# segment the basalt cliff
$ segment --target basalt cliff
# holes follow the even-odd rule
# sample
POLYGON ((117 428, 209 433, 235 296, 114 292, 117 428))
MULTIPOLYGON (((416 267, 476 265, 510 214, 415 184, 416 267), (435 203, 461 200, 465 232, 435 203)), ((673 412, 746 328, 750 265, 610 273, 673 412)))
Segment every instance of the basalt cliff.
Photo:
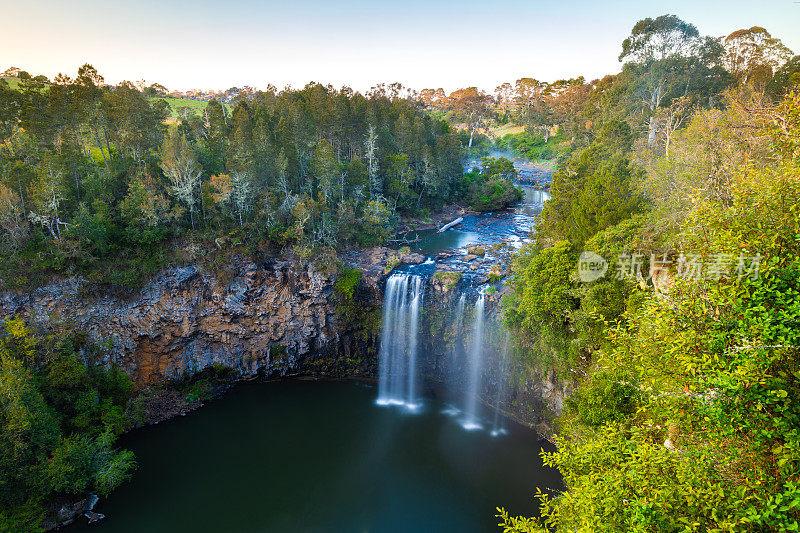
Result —
MULTIPOLYGON (((28 294, 0 294, 0 318, 20 316, 35 326, 46 328, 68 327, 85 333, 96 343, 110 343, 102 362, 117 365, 132 377, 135 386, 142 388, 193 373, 215 364, 232 368, 242 377, 254 376, 260 372, 285 374, 319 370, 344 372, 360 370, 335 364, 339 359, 352 361, 356 354, 374 354, 375 334, 349 329, 338 320, 333 284, 335 275, 326 274, 309 263, 289 257, 239 265, 233 277, 225 283, 193 266, 170 269, 157 276, 138 292, 125 298, 91 292, 81 278, 70 278, 42 287, 28 294)), ((379 307, 380 293, 367 295, 379 307)), ((368 361, 361 370, 370 371, 368 361)))

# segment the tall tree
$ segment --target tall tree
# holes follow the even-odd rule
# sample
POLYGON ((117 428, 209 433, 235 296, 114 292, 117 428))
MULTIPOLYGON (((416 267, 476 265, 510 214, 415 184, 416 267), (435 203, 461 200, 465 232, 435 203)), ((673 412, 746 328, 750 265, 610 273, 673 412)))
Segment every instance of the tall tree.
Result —
POLYGON ((252 202, 254 190, 253 180, 247 172, 241 171, 234 171, 231 176, 231 197, 238 216, 239 226, 243 227, 243 215, 249 212, 252 206, 252 202))
POLYGON ((371 199, 380 199, 383 193, 383 183, 378 169, 377 148, 377 134, 374 126, 369 124, 367 136, 365 142, 365 157, 367 161, 367 168, 370 187, 371 199))
POLYGON ((33 204, 28 216, 35 223, 40 224, 47 229, 53 239, 61 239, 61 227, 69 225, 61 219, 61 206, 66 198, 66 189, 63 182, 63 170, 54 156, 48 156, 39 164, 35 181, 32 185, 31 195, 33 204))
POLYGON ((161 162, 161 167, 170 183, 170 193, 186 206, 189 212, 192 229, 195 229, 194 219, 193 215, 198 201, 197 194, 200 184, 202 170, 195 157, 194 152, 188 143, 184 135, 173 131, 165 138, 160 152, 161 162))
POLYGON ((658 132, 658 109, 663 106, 669 106, 674 98, 687 95, 696 91, 705 96, 712 96, 725 88, 724 71, 718 63, 723 50, 715 39, 701 37, 696 27, 673 15, 663 15, 654 19, 646 18, 635 24, 629 37, 624 40, 619 58, 634 75, 633 91, 630 97, 638 102, 637 108, 644 111, 649 145, 655 145, 658 132))
POLYGON ((468 145, 468 149, 472 147, 474 136, 492 110, 492 97, 474 87, 469 88, 461 89, 454 91, 448 98, 450 107, 455 113, 456 119, 466 125, 470 133, 468 145))
POLYGON ((792 57, 792 51, 779 39, 773 37, 765 28, 755 26, 748 29, 740 29, 731 33, 722 40, 725 50, 723 57, 725 68, 740 81, 755 83, 762 86, 770 80, 774 72, 792 57))

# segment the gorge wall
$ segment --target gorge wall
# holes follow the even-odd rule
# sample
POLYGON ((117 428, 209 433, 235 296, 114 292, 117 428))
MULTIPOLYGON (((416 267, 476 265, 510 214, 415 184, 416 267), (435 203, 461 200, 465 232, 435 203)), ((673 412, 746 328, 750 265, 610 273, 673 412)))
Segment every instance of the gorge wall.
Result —
MULTIPOLYGON (((185 377, 216 364, 233 369, 240 378, 289 376, 376 377, 383 289, 391 266, 424 262, 424 256, 412 254, 401 257, 384 247, 357 252, 344 259, 363 273, 356 297, 363 315, 349 318, 340 309, 335 288, 336 274, 323 271, 291 254, 258 263, 245 262, 235 265, 233 276, 224 282, 192 265, 161 272, 136 293, 124 298, 95 292, 80 278, 69 278, 23 294, 0 293, 0 319, 19 316, 32 326, 46 329, 67 328, 85 333, 92 341, 109 345, 94 363, 115 364, 131 376, 138 390, 173 379, 185 377)), ((484 283, 493 264, 466 254, 435 266, 437 272, 464 270, 460 283, 450 283, 451 278, 432 275, 427 280, 425 304, 420 325, 420 370, 431 393, 440 384, 460 387, 453 376, 463 376, 464 347, 471 339, 452 322, 460 296, 473 294, 475 285, 484 283)), ((550 375, 517 368, 501 411, 545 435, 552 431, 547 413, 558 414, 564 397, 563 387, 550 375)), ((485 404, 492 404, 497 396, 496 357, 488 356, 480 397, 485 404)), ((498 313, 502 290, 487 296, 487 316, 498 313)))
MULTIPOLYGON (((100 362, 107 364, 115 363, 132 377, 136 387, 140 388, 196 372, 214 364, 229 366, 245 378, 261 372, 268 374, 331 372, 339 374, 369 372, 375 360, 359 356, 374 353, 375 335, 371 332, 348 330, 337 319, 332 276, 321 272, 312 265, 287 257, 259 263, 246 263, 238 266, 232 279, 225 284, 192 266, 167 270, 154 278, 142 289, 128 298, 91 294, 82 280, 73 278, 50 284, 27 294, 0 294, 0 319, 19 315, 32 325, 45 328, 68 327, 85 333, 96 343, 112 343, 100 362)), ((381 305, 378 293, 374 305, 381 305)))

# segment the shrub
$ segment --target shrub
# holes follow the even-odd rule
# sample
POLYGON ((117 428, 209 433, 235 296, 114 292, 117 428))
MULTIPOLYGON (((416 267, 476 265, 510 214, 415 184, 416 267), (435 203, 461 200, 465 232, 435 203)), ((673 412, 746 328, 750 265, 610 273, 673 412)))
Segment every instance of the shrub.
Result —
POLYGON ((440 282, 446 290, 450 290, 458 284, 461 279, 462 275, 460 272, 455 272, 441 271, 437 272, 433 275, 433 279, 440 282))
POLYGON ((78 335, 70 334, 45 340, 34 336, 19 319, 5 322, 5 336, 0 339, 0 450, 5 450, 0 456, 0 529, 15 531, 38 531, 45 516, 45 505, 57 496, 78 495, 90 490, 105 495, 130 477, 136 463, 131 452, 113 450, 114 437, 128 425, 123 413, 129 401, 131 389, 130 380, 115 368, 108 369, 98 366, 87 366, 77 359, 76 345, 89 353, 96 349, 78 335))

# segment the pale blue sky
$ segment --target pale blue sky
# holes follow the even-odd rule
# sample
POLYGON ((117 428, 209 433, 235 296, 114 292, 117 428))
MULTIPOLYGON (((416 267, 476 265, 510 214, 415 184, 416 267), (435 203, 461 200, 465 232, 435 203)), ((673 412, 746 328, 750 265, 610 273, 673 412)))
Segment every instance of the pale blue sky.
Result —
POLYGON ((447 90, 474 85, 490 90, 500 83, 526 76, 547 80, 583 75, 589 79, 619 71, 619 46, 637 19, 671 13, 695 24, 702 34, 721 36, 741 27, 763 26, 800 54, 800 2, 789 0, 706 2, 700 0, 664 2, 629 0, 612 2, 515 0, 497 2, 413 0, 391 2, 356 0, 337 2, 318 0, 141 1, 120 3, 111 0, 25 1, 0 0, 0 72, 11 65, 52 76, 61 71, 73 75, 83 62, 90 62, 111 82, 145 79, 175 89, 224 89, 238 84, 264 87, 268 84, 301 86, 311 80, 364 90, 376 83, 398 81, 411 88, 442 87, 447 90))

